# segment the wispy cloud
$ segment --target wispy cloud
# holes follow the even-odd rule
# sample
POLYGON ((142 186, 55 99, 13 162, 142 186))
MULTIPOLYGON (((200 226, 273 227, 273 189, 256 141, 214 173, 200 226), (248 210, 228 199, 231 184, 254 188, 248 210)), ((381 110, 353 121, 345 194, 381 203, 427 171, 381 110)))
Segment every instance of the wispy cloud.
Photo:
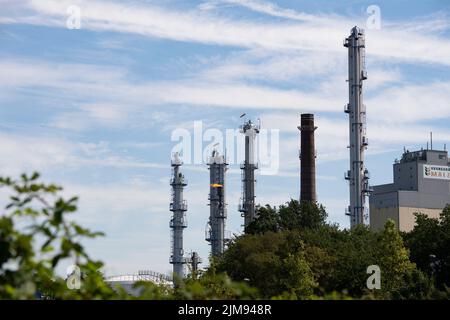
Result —
MULTIPOLYGON (((321 112, 341 113, 347 99, 346 94, 345 76, 335 74, 331 79, 323 80, 312 90, 279 89, 269 85, 254 85, 239 81, 211 81, 211 72, 196 78, 176 81, 163 81, 136 83, 127 79, 126 71, 86 65, 52 64, 35 61, 20 62, 4 60, 0 65, 7 72, 0 76, 0 84, 10 88, 12 95, 15 88, 40 88, 48 93, 59 94, 61 98, 74 97, 75 101, 93 100, 91 104, 81 104, 80 111, 72 111, 56 117, 51 123, 59 127, 83 130, 89 123, 113 126, 127 124, 127 114, 132 114, 132 110, 142 110, 146 109, 161 112, 160 105, 190 105, 226 108, 279 109, 321 112), (11 81, 5 74, 16 74, 11 81)), ((380 70, 374 72, 374 77, 371 84, 373 90, 383 84, 398 83, 393 86, 388 86, 372 93, 366 101, 370 118, 381 122, 402 123, 421 121, 438 117, 450 117, 450 82, 434 82, 421 85, 399 85, 399 73, 380 70), (425 113, 423 107, 428 106, 425 113)), ((131 118, 138 123, 143 119, 131 118)))
POLYGON ((282 8, 276 4, 271 2, 255 0, 213 0, 205 2, 201 5, 201 8, 211 10, 219 7, 219 9, 221 5, 230 5, 241 6, 250 10, 261 13, 276 17, 284 18, 289 19, 301 21, 309 21, 309 22, 318 20, 317 16, 307 14, 295 11, 296 10, 282 8))
POLYGON ((0 133, 0 143, 2 147, 0 151, 0 163, 2 170, 10 175, 17 175, 23 172, 35 171, 50 172, 54 172, 74 171, 84 168, 102 167, 125 168, 137 168, 156 169, 167 168, 167 164, 162 164, 149 162, 122 154, 113 151, 107 142, 91 143, 75 142, 67 139, 50 137, 46 137, 42 135, 29 136, 22 134, 12 134, 0 133))
MULTIPOLYGON (((256 47, 281 50, 315 50, 337 52, 342 52, 342 40, 353 25, 364 23, 364 17, 356 21, 352 18, 340 16, 315 16, 308 19, 309 15, 283 10, 268 2, 235 0, 236 4, 282 16, 291 15, 309 21, 278 23, 235 20, 201 10, 175 11, 149 5, 131 5, 127 3, 96 1, 82 1, 28 0, 25 5, 33 14, 23 15, 15 13, 12 17, 4 16, 0 19, 4 23, 24 23, 50 25, 63 28, 68 17, 66 9, 71 5, 76 4, 82 8, 82 28, 93 30, 122 32, 175 40, 252 48, 256 47)), ((387 59, 396 59, 450 65, 450 40, 427 32, 434 25, 424 24, 422 29, 406 30, 399 28, 370 31, 368 43, 372 54, 387 59), (429 50, 429 48, 439 48, 439 50, 429 50)))

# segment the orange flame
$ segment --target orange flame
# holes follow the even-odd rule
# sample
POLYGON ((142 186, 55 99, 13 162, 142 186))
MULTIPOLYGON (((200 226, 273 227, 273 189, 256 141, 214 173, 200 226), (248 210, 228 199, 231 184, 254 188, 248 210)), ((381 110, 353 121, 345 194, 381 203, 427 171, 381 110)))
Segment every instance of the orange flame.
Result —
POLYGON ((224 186, 221 184, 211 184, 211 187, 216 188, 220 188, 224 186))

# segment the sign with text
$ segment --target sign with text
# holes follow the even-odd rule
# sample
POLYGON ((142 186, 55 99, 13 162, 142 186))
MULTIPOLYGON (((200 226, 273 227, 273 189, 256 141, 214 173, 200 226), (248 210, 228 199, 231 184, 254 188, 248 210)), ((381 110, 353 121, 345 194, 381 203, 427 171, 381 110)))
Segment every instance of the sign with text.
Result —
POLYGON ((424 171, 424 177, 427 178, 437 179, 446 180, 450 180, 450 167, 446 166, 423 165, 424 171))

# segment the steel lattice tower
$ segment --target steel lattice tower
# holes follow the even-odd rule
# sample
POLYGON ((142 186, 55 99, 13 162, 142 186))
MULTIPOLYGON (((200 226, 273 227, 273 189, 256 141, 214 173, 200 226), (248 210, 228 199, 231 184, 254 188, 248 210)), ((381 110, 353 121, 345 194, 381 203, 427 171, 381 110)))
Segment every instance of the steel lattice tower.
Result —
POLYGON ((225 194, 225 173, 227 170, 227 165, 225 157, 217 152, 219 151, 214 150, 208 162, 210 173, 210 191, 209 195, 210 215, 205 237, 208 242, 210 242, 211 248, 211 256, 219 256, 224 252, 225 248, 226 235, 225 234, 225 223, 227 215, 226 211, 225 194))
POLYGON ((370 191, 368 182, 369 176, 368 171, 364 165, 364 154, 368 145, 368 141, 366 135, 366 108, 363 102, 363 81, 367 79, 367 75, 365 69, 365 41, 364 30, 354 26, 349 37, 345 39, 344 46, 348 48, 348 61, 349 75, 348 79, 349 87, 349 102, 344 111, 349 114, 350 158, 350 169, 346 175, 346 179, 349 180, 350 192, 350 204, 346 213, 350 218, 350 223, 351 227, 364 223, 365 213, 365 203, 367 195, 370 191))
POLYGON ((239 131, 245 135, 245 159, 243 164, 241 164, 242 175, 242 194, 241 201, 239 205, 239 210, 244 218, 244 231, 250 223, 255 219, 255 171, 257 168, 257 164, 255 160, 255 139, 260 130, 261 129, 249 120, 242 125, 239 131))
POLYGON ((186 185, 187 187, 187 182, 180 170, 182 163, 178 153, 175 153, 171 162, 172 170, 172 179, 169 181, 172 188, 172 199, 170 205, 170 211, 173 213, 170 221, 171 235, 171 253, 170 262, 173 266, 174 279, 177 277, 184 278, 184 265, 187 261, 184 257, 183 242, 183 231, 187 226, 186 216, 187 206, 186 200, 183 199, 183 190, 186 185))

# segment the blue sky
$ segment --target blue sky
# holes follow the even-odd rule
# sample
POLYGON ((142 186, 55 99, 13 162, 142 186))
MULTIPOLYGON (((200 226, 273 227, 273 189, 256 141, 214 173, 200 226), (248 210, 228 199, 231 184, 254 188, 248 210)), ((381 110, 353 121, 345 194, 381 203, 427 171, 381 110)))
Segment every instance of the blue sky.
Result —
MULTIPOLYGON (((373 185, 391 182, 393 161, 400 156, 404 145, 411 150, 425 146, 430 131, 434 132, 435 145, 440 148, 450 141, 450 21, 450 4, 446 1, 273 1, 254 0, 150 1, 112 1, 0 0, 0 118, 0 166, 2 175, 16 175, 24 171, 39 170, 45 180, 65 185, 66 195, 80 194, 78 220, 94 229, 105 230, 107 237, 89 243, 89 252, 105 261, 107 274, 131 273, 143 268, 170 273, 169 250, 170 153, 176 143, 170 140, 175 129, 193 130, 193 121, 203 121, 204 128, 235 129, 241 124, 240 114, 245 111, 252 119, 261 118, 263 127, 280 131, 280 169, 278 175, 257 175, 257 203, 279 205, 299 195, 298 156, 299 134, 297 128, 300 112, 315 112, 317 125, 318 199, 328 208, 329 220, 348 228, 348 218, 343 214, 348 202, 348 187, 343 175, 348 166, 347 118, 343 110, 347 100, 347 52, 341 43, 355 24, 366 29, 366 65, 369 79, 365 83, 365 103, 367 107, 369 147, 366 160, 373 185), (367 7, 374 4, 381 9, 381 29, 367 29, 367 7), (67 29, 66 24, 70 4, 81 8, 81 29, 67 29)), ((207 204, 208 171, 204 163, 183 167, 189 183, 185 193, 189 208, 185 244, 186 252, 196 249, 205 260, 210 250, 203 237, 209 211, 207 204)), ((241 187, 238 166, 232 164, 228 173, 228 231, 240 233, 242 220, 237 210, 241 187)))

